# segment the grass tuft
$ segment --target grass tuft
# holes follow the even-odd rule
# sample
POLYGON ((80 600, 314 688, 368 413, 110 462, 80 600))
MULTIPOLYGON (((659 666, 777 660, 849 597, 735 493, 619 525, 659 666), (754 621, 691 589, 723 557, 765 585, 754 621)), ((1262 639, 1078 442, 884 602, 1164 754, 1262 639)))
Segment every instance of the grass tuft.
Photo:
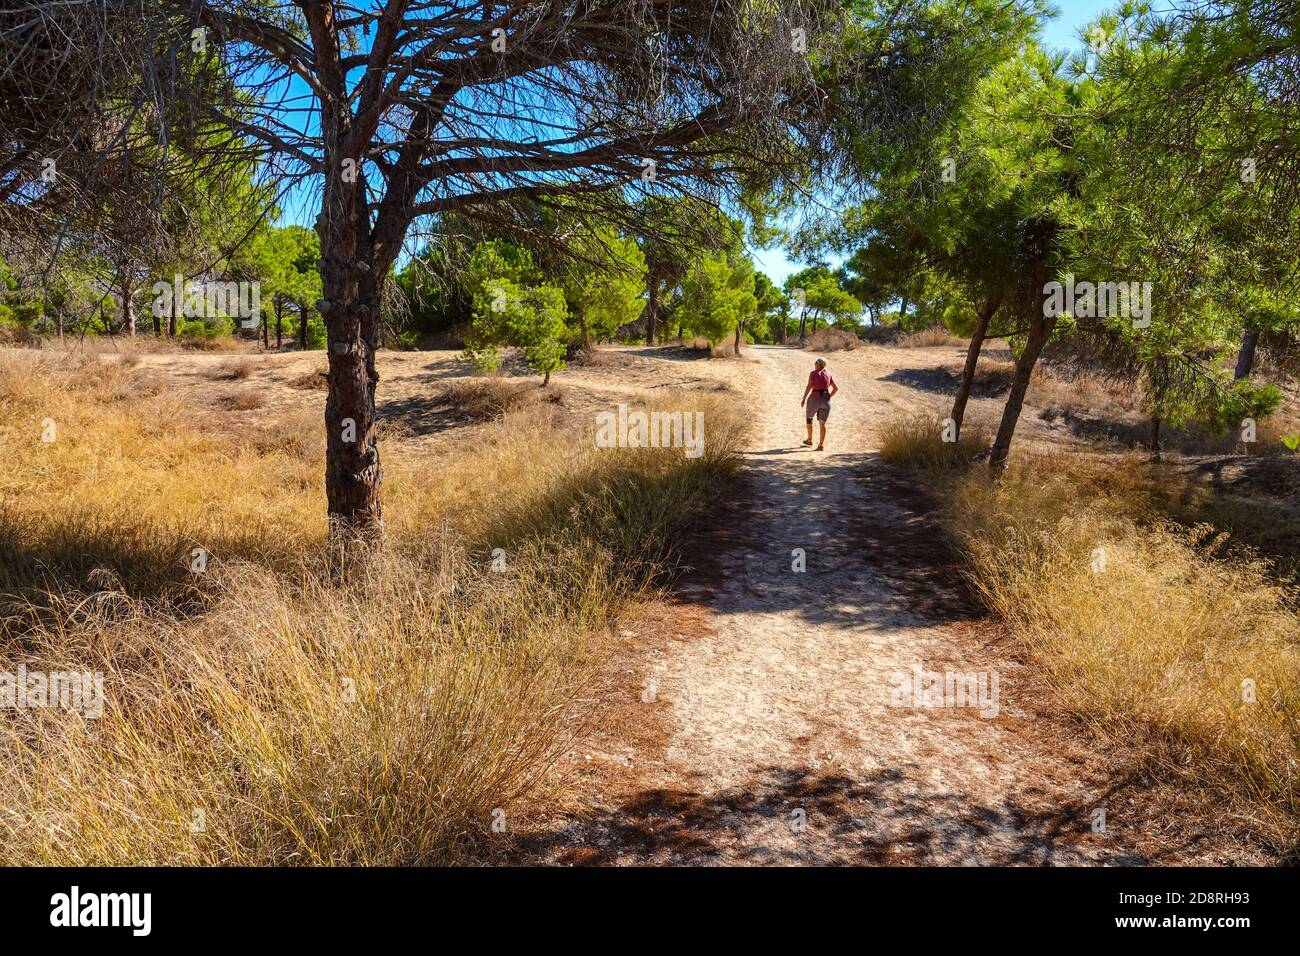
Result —
POLYGON ((967 469, 975 455, 989 447, 991 436, 987 429, 970 422, 965 423, 958 441, 951 442, 942 440, 947 431, 943 419, 921 414, 906 418, 892 420, 886 423, 881 432, 881 456, 886 462, 922 472, 959 472, 967 469))
POLYGON ((516 382, 500 376, 487 376, 454 381, 444 386, 436 397, 437 403, 451 408, 472 422, 484 422, 500 419, 509 412, 533 405, 547 403, 562 404, 564 400, 563 390, 555 386, 542 387, 537 381, 516 382))

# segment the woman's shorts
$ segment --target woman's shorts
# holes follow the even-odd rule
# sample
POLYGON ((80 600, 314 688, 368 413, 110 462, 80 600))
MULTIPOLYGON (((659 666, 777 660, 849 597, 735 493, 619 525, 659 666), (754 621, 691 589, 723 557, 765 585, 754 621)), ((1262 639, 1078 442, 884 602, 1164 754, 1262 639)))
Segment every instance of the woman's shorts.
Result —
POLYGON ((830 399, 828 394, 824 392, 814 392, 809 395, 805 405, 806 420, 811 423, 814 417, 826 423, 830 410, 830 399))

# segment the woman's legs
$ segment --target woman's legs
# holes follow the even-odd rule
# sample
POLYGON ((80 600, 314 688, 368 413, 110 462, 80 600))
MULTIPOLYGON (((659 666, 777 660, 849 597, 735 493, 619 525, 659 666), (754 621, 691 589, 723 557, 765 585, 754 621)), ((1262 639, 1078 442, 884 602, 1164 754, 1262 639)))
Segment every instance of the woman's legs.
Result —
POLYGON ((807 419, 807 439, 805 443, 811 445, 813 433, 813 424, 812 419, 807 419))
MULTIPOLYGON (((819 419, 819 434, 818 449, 820 450, 824 445, 826 434, 826 422, 819 419)), ((811 439, 811 422, 809 425, 809 435, 811 439)))

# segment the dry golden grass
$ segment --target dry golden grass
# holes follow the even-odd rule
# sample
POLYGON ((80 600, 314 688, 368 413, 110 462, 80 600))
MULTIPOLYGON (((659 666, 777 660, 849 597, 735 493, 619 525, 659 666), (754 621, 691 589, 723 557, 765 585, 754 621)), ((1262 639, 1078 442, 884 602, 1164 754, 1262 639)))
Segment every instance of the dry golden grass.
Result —
MULTIPOLYGON (((1137 416, 1142 414, 1142 389, 1121 380, 1107 379, 1087 370, 1071 370, 1055 367, 1047 363, 1040 363, 1033 374, 1027 398, 1030 404, 1042 407, 1048 419, 1067 413, 1079 415, 1137 416)), ((1014 362, 999 363, 1005 380, 1005 387, 1009 387, 1014 368, 1014 362)))
POLYGON ((498 375, 487 376, 453 381, 442 387, 436 398, 437 403, 450 407, 471 421, 482 422, 499 419, 508 412, 532 405, 546 403, 563 404, 563 390, 556 386, 543 386, 536 380, 517 382, 498 375))
POLYGON ((1165 514, 1209 510, 1173 474, 1142 466, 1134 455, 1108 465, 1079 458, 1023 455, 1001 481, 993 481, 984 468, 957 475, 957 453, 938 448, 936 424, 917 417, 886 428, 886 459, 930 472, 951 471, 942 512, 968 555, 971 578, 986 602, 1033 653, 1052 680, 1060 705, 1110 739, 1140 752, 1165 774, 1215 792, 1225 807, 1287 854, 1300 842, 1300 790, 1297 777, 1300 719, 1300 619, 1294 597, 1275 567, 1241 547, 1229 547, 1225 534, 1206 524, 1190 527, 1168 521, 1165 514))
POLYGON ((292 387, 300 389, 325 391, 328 387, 328 370, 317 370, 313 369, 302 373, 289 382, 292 387))
POLYGON ((579 347, 567 364, 572 367, 625 367, 635 363, 635 359, 620 350, 602 349, 595 345, 588 343, 579 347))
POLYGON ((17 334, 6 337, 0 330, 0 342, 56 354, 68 354, 81 356, 104 355, 174 354, 181 352, 201 351, 233 353, 256 349, 260 343, 230 335, 201 336, 197 335, 158 336, 140 326, 141 330, 136 336, 98 334, 94 335, 67 334, 62 340, 53 336, 32 334, 26 330, 18 330, 17 334))
POLYGON ((233 410, 252 410, 265 406, 265 396, 259 391, 246 389, 234 393, 226 399, 226 406, 233 410))
MULTIPOLYGON (((228 352, 242 351, 250 347, 249 343, 234 336, 226 335, 201 336, 196 335, 186 335, 170 340, 175 344, 171 347, 191 351, 228 352)), ((164 346, 157 351, 169 351, 172 349, 164 346)))
POLYGON ((980 425, 968 422, 964 423, 958 442, 947 442, 943 440, 945 428, 943 419, 919 413, 906 418, 892 420, 886 423, 881 432, 881 456, 886 462, 924 472, 964 471, 969 466, 973 457, 990 445, 991 434, 980 425))
POLYGON ((937 447, 937 424, 919 416, 887 427, 885 459, 935 475, 947 471, 941 515, 968 555, 970 576, 989 608, 998 614, 1045 668, 1064 710, 1083 719, 1105 738, 1137 751, 1164 775, 1214 792, 1227 810, 1287 855, 1300 844, 1300 616, 1288 573, 1240 544, 1232 544, 1224 528, 1247 533, 1267 523, 1293 539, 1300 530, 1300 515, 1274 501, 1266 517, 1258 513, 1259 503, 1224 499, 1135 454, 1109 461, 1022 454, 999 482, 980 467, 964 473, 937 447), (1190 523, 1209 515, 1217 524, 1190 523))
POLYGON ((823 353, 844 350, 852 350, 860 347, 862 343, 857 335, 847 330, 834 328, 821 328, 806 336, 804 348, 811 351, 823 353))
POLYGON ((944 326, 936 326, 904 335, 894 343, 897 347, 916 348, 965 345, 967 341, 954 335, 944 326))
POLYGON ((226 363, 216 369, 213 374, 214 379, 226 381, 241 381, 249 379, 253 375, 254 369, 252 358, 244 357, 226 363))
POLYGON ((103 671, 106 709, 98 720, 46 708, 0 712, 0 864, 415 864, 463 859, 490 840, 494 809, 510 814, 579 730, 592 704, 582 696, 626 602, 671 560, 674 536, 735 464, 740 425, 724 406, 699 397, 710 427, 704 457, 692 460, 673 449, 598 449, 588 431, 566 428, 541 406, 510 412, 468 451, 436 462, 396 443, 385 446, 387 551, 345 586, 331 584, 325 570, 320 416, 305 416, 236 444, 183 425, 179 396, 122 396, 129 370, 107 363, 93 370, 37 356, 0 356, 0 437, 20 450, 0 465, 0 669, 103 671), (57 422, 57 440, 41 442, 43 420, 57 422), (210 554, 203 572, 191 571, 195 548, 210 554), (492 548, 504 548, 505 570, 492 571, 492 548))

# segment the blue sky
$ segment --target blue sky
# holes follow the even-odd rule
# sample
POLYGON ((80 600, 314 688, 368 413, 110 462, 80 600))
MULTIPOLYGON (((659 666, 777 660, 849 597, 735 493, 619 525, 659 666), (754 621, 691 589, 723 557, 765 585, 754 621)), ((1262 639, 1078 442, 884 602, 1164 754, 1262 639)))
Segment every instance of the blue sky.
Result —
MULTIPOLYGON (((1119 0, 1055 0, 1055 5, 1060 11, 1058 18, 1045 24, 1041 31, 1042 40, 1046 46, 1056 49, 1074 49, 1080 44, 1079 31, 1104 11, 1118 5, 1119 0)), ((802 268, 802 264, 791 261, 781 248, 765 250, 756 250, 754 256, 758 269, 766 274, 779 286, 789 274, 802 268)))

